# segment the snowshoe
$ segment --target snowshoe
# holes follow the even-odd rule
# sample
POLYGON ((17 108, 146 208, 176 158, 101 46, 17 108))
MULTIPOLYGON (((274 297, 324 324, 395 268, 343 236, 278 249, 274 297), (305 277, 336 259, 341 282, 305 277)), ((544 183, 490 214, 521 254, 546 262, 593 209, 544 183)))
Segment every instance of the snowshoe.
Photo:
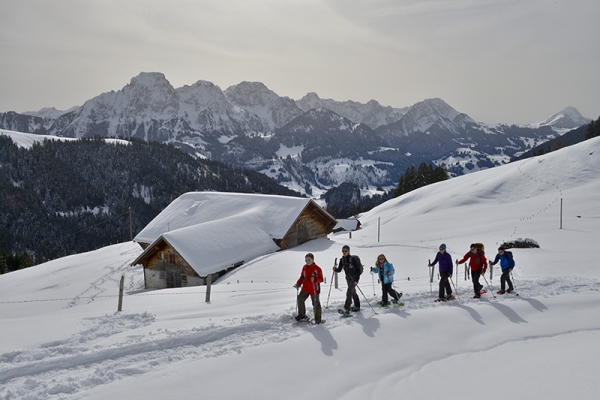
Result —
POLYGON ((352 316, 351 312, 348 310, 342 309, 338 309, 338 313, 345 317, 347 317, 352 316))
POLYGON ((404 303, 400 302, 396 300, 391 300, 392 303, 397 306, 404 306, 404 303))
POLYGON ((355 312, 359 312, 360 310, 360 308, 355 307, 351 307, 350 311, 355 312))

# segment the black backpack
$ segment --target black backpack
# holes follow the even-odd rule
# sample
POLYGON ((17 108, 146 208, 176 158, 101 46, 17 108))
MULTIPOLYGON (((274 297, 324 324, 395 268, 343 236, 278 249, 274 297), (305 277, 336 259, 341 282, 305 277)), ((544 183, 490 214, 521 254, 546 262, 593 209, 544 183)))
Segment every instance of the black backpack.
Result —
POLYGON ((358 262, 359 268, 359 275, 363 275, 362 274, 364 270, 364 267, 359 257, 355 255, 352 256, 352 262, 354 266, 355 264, 355 260, 357 264, 358 262))
POLYGON ((515 263, 513 255, 511 251, 507 251, 505 250, 506 257, 509 263, 509 268, 513 268, 515 267, 515 263))

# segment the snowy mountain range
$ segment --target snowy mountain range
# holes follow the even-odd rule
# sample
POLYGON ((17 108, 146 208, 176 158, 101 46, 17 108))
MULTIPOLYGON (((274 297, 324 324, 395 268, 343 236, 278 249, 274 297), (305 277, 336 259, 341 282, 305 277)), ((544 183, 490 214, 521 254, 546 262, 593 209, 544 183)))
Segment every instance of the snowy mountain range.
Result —
POLYGON ((141 73, 120 90, 101 94, 87 101, 81 106, 62 112, 49 108, 21 114, 10 112, 0 114, 0 128, 16 131, 79 138, 97 136, 131 138, 169 143, 185 149, 198 156, 260 171, 292 189, 314 195, 347 181, 366 187, 392 187, 407 167, 425 162, 445 163, 451 174, 458 175, 502 164, 535 146, 590 121, 570 106, 541 123, 522 126, 499 124, 494 126, 477 122, 464 113, 459 112, 440 99, 427 99, 406 108, 385 107, 373 99, 366 104, 322 99, 315 93, 310 93, 298 100, 280 96, 259 82, 243 82, 223 90, 210 82, 200 80, 193 85, 174 88, 162 73, 141 73))

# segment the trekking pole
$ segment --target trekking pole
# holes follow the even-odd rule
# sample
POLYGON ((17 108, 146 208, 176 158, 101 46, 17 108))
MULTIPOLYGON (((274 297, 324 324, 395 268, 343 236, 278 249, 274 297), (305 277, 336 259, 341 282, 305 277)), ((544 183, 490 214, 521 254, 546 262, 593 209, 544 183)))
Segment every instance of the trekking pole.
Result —
POLYGON ((374 274, 371 268, 371 272, 370 270, 372 278, 373 289, 374 295, 373 294, 374 298, 376 295, 374 283, 374 274))
POLYGON ((428 269, 430 277, 430 294, 432 294, 432 290, 433 272, 433 266, 431 266, 431 263, 429 258, 428 261, 428 269))
POLYGON ((486 282, 486 284, 487 284, 490 291, 490 293, 492 293, 493 298, 496 298, 495 294, 494 294, 492 289, 489 284, 484 274, 480 275, 483 277, 486 282))
MULTIPOLYGON (((336 271, 334 270, 332 273, 332 277, 330 283, 330 287, 326 304, 326 310, 328 307, 329 299, 330 297, 331 289, 336 271)), ((334 265, 334 267, 337 267, 337 258, 335 258, 334 265)))
POLYGON ((317 291, 315 282, 313 279, 312 285, 313 283, 313 288, 314 294, 312 297, 314 321, 317 321, 317 312, 316 308, 317 302, 317 291))
POLYGON ((299 289, 297 286, 296 290, 297 288, 296 303, 295 301, 296 305, 296 315, 298 315, 298 299, 299 289))
POLYGON ((451 277, 450 280, 450 281, 454 287, 455 293, 456 293, 456 297, 460 299, 459 295, 458 294, 457 288, 452 279, 451 277))
POLYGON ((518 291, 517 293, 516 284, 512 273, 512 269, 510 272, 511 278, 515 292, 516 292, 515 295, 518 296, 519 296, 518 291))
POLYGON ((356 287, 361 293, 369 305, 372 310, 375 314, 378 314, 371 305, 371 304, 366 297, 358 285, 356 285, 356 287))

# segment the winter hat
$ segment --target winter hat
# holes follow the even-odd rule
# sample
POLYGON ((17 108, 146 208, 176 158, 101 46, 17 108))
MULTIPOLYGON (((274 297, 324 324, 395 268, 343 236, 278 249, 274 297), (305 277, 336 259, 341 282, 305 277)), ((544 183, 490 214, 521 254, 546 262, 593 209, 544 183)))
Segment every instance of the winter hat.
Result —
POLYGON ((350 251, 350 247, 348 245, 344 245, 342 248, 342 252, 344 249, 348 250, 349 253, 350 251))
POLYGON ((443 242, 439 247, 440 251, 441 249, 446 250, 446 246, 443 242))

